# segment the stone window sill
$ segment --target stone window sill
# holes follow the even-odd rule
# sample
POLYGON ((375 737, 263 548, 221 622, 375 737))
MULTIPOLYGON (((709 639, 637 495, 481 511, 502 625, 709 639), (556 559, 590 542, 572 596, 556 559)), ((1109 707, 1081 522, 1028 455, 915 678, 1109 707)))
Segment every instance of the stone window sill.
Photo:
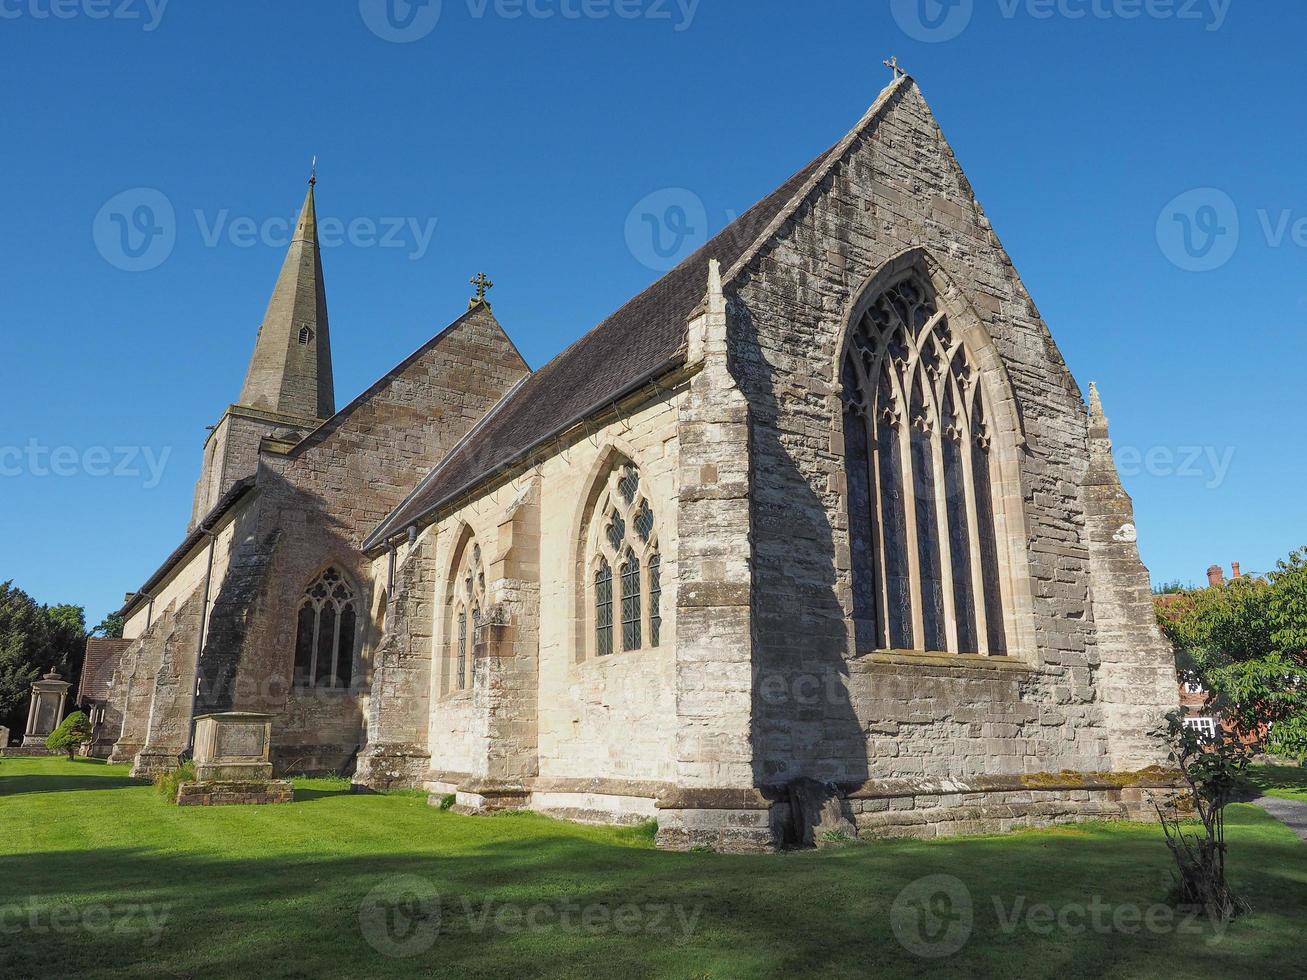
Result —
POLYGON ((1022 660, 1006 655, 991 656, 930 651, 900 650, 877 650, 861 654, 859 660, 863 662, 910 666, 939 666, 959 668, 1030 672, 1034 669, 1022 660))

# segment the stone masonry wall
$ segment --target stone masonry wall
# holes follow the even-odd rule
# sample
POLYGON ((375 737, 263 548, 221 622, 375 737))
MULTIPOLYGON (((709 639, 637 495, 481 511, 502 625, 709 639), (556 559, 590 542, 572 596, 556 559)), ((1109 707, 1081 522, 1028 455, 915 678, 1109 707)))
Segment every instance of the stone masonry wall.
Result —
MULTIPOLYGON (((1068 370, 915 85, 906 80, 890 96, 875 122, 774 240, 726 290, 732 301, 731 364, 750 403, 752 421, 755 654, 754 753, 759 785, 778 785, 802 776, 851 784, 898 776, 1107 769, 1109 762, 1096 681, 1099 664, 1089 600, 1089 557, 1080 492, 1088 457, 1082 402, 1068 370), (923 659, 867 658, 853 648, 841 412, 836 370, 849 310, 863 287, 891 258, 918 247, 951 315, 975 319, 989 335, 1010 385, 1020 431, 1008 433, 1007 459, 1018 467, 1027 525, 1005 528, 1029 555, 1026 607, 1014 637, 1026 670, 1004 671, 981 662, 942 666, 923 659)), ((996 372, 988 380, 998 401, 1005 395, 996 372)))
POLYGON ((280 766, 308 770, 335 769, 346 764, 363 741, 360 685, 349 691, 292 688, 295 617, 304 590, 327 565, 337 566, 350 580, 360 601, 353 677, 368 677, 372 666, 361 662, 362 651, 371 649, 368 612, 374 608, 370 562, 358 550, 364 538, 412 488, 414 477, 432 468, 527 369, 490 310, 479 304, 288 453, 264 450, 258 477, 259 525, 255 547, 263 549, 267 570, 230 598, 249 607, 230 707, 278 713, 273 729, 274 758, 280 766))

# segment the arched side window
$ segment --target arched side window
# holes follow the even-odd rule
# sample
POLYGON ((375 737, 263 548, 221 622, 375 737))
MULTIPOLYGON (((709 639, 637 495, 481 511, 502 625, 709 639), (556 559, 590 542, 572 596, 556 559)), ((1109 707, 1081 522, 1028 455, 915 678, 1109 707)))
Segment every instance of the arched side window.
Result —
POLYGON ((999 655, 1007 652, 993 493, 995 468, 987 423, 985 386, 970 352, 938 306, 932 285, 914 271, 878 295, 852 327, 842 369, 848 514, 852 560, 854 617, 859 647, 999 655))
POLYGON ((660 646, 663 618, 661 610, 662 574, 654 511, 641 490, 641 476, 636 466, 625 462, 613 470, 591 516, 589 587, 593 648, 596 657, 660 646))
POLYGON ((295 656, 295 681, 297 685, 309 685, 333 688, 348 688, 351 684, 357 635, 358 598, 354 589, 335 566, 326 569, 306 590, 298 609, 295 656))
POLYGON ((449 601, 450 613, 447 620, 450 624, 449 651, 450 667, 449 671, 450 689, 457 691, 471 689, 474 673, 474 649, 481 639, 483 611, 486 607, 486 582, 480 545, 470 538, 464 545, 461 561, 456 567, 450 590, 449 601))

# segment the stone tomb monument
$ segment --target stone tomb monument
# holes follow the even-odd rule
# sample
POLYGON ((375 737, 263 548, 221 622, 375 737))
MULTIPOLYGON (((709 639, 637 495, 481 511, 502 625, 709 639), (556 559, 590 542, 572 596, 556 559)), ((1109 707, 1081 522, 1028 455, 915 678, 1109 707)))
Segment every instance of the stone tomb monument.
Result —
POLYGON ((32 695, 23 746, 44 749, 46 739, 62 721, 67 694, 71 684, 64 681, 54 669, 32 684, 32 695))
POLYGON ((227 712, 201 716, 196 719, 194 754, 196 780, 179 785, 177 804, 185 805, 263 804, 292 802, 293 785, 287 780, 274 780, 269 756, 273 715, 247 712, 227 712))

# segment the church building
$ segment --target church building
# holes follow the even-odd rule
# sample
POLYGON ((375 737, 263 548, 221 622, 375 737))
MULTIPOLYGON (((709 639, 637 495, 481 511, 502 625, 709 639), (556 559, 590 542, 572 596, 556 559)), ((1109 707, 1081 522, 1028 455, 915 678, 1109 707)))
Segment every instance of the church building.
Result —
POLYGON ((854 128, 697 252, 535 372, 493 315, 483 275, 467 311, 346 406, 335 407, 327 306, 312 184, 260 330, 242 390, 208 435, 187 536, 123 607, 126 628, 95 744, 142 775, 172 766, 188 750, 195 716, 233 709, 272 713, 274 761, 281 772, 348 771, 360 790, 417 787, 469 814, 524 807, 583 822, 656 822, 661 846, 759 849, 809 841, 819 832, 924 836, 1143 814, 1147 787, 1167 781, 1164 715, 1177 705, 1175 662, 1156 625, 1129 499, 1118 477, 1097 391, 1088 405, 913 80, 899 73, 854 128))

